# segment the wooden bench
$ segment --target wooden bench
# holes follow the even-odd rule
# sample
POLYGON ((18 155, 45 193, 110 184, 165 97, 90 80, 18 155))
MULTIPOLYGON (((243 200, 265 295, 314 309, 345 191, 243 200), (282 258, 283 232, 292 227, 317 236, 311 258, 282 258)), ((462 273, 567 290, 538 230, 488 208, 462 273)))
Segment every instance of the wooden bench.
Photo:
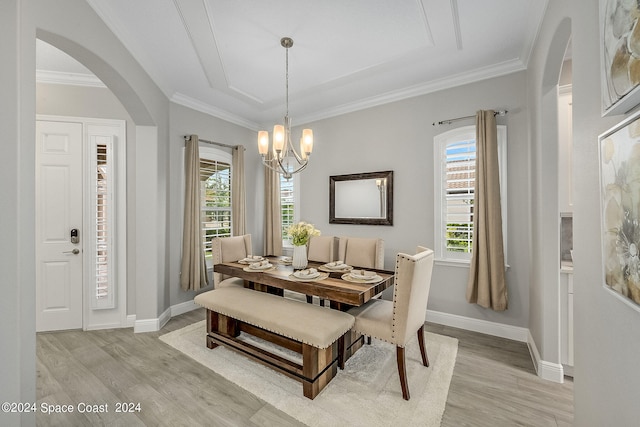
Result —
POLYGON ((302 382, 304 396, 313 400, 336 374, 337 368, 344 369, 344 336, 354 325, 354 317, 346 313, 244 288, 230 287, 217 289, 200 294, 195 297, 194 302, 207 309, 207 331, 206 344, 211 350, 220 344, 252 358, 290 377, 302 382), (302 356, 302 364, 293 361, 238 338, 242 331, 298 353, 302 356))

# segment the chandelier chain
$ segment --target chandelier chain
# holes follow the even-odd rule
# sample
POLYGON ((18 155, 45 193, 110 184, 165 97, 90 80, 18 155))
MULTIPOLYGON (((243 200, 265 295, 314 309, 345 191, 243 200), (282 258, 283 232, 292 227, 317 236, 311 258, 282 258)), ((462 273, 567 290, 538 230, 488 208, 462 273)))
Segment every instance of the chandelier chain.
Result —
POLYGON ((286 47, 285 52, 286 50, 286 61, 285 59, 286 67, 286 74, 285 72, 286 80, 286 115, 288 118, 289 114, 289 47, 286 47))

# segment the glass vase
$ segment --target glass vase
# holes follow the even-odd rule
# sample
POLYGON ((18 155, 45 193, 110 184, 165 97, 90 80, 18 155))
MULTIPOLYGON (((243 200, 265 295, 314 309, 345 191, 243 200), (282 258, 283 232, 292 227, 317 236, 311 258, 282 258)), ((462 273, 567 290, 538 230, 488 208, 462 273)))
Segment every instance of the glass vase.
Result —
POLYGON ((305 269, 308 263, 307 258, 307 249, 305 244, 300 246, 293 246, 293 252, 292 265, 294 269, 305 269))

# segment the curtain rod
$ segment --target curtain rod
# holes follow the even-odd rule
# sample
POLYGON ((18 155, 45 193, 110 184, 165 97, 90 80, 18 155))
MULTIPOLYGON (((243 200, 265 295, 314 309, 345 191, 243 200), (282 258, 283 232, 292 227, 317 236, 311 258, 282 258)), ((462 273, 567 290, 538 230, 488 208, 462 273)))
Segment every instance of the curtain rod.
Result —
MULTIPOLYGON (((477 116, 475 115, 470 115, 472 116, 467 116, 450 119, 440 121, 436 122, 433 122, 433 126, 447 124, 451 124, 452 122, 469 119, 474 118, 477 116)), ((504 116, 509 112, 506 110, 500 110, 494 112, 494 116, 504 116)))
MULTIPOLYGON (((201 142, 205 143, 233 149, 237 147, 240 147, 240 145, 235 145, 235 146, 218 142, 201 139, 199 137, 198 141, 201 142)), ((184 137, 185 141, 189 139, 190 139, 191 135, 185 135, 184 137)), ((243 147, 245 151, 246 149, 247 148, 243 147)))

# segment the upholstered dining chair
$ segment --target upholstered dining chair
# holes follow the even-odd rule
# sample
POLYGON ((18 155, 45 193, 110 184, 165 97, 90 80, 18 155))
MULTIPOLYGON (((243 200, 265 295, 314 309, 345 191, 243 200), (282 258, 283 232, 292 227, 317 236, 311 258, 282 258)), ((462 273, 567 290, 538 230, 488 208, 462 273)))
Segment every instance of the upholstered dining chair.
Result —
MULTIPOLYGON (((307 252, 307 259, 310 261, 321 262, 326 263, 338 260, 338 239, 334 236, 329 236, 322 235, 318 236, 312 236, 309 238, 307 252)), ((312 296, 308 295, 306 297, 308 304, 313 301, 312 296)), ((320 299, 320 304, 324 306, 324 300, 320 299)))
POLYGON ((336 261, 338 257, 338 251, 337 238, 334 236, 329 236, 322 235, 318 236, 312 236, 309 238, 307 255, 308 260, 312 261, 328 263, 329 262, 336 261))
POLYGON ((384 239, 376 238, 340 237, 338 249, 338 258, 347 264, 355 267, 381 269, 384 269, 384 239))
POLYGON ((349 313, 355 316, 355 322, 353 330, 367 336, 383 340, 396 345, 397 361, 397 367, 404 399, 409 401, 410 395, 407 381, 405 361, 405 347, 410 339, 411 335, 417 331, 417 338, 421 353, 423 365, 428 367, 429 363, 424 341, 424 325, 434 258, 433 250, 419 246, 417 255, 410 255, 403 253, 397 253, 395 271, 393 301, 378 299, 373 299, 362 306, 351 309, 349 313))
MULTIPOLYGON (((219 263, 235 261, 242 259, 252 254, 251 234, 228 237, 216 237, 212 239, 212 257, 214 265, 219 263)), ((244 287, 244 280, 240 278, 227 276, 214 272, 214 288, 219 288, 223 287, 236 286, 244 287)))

